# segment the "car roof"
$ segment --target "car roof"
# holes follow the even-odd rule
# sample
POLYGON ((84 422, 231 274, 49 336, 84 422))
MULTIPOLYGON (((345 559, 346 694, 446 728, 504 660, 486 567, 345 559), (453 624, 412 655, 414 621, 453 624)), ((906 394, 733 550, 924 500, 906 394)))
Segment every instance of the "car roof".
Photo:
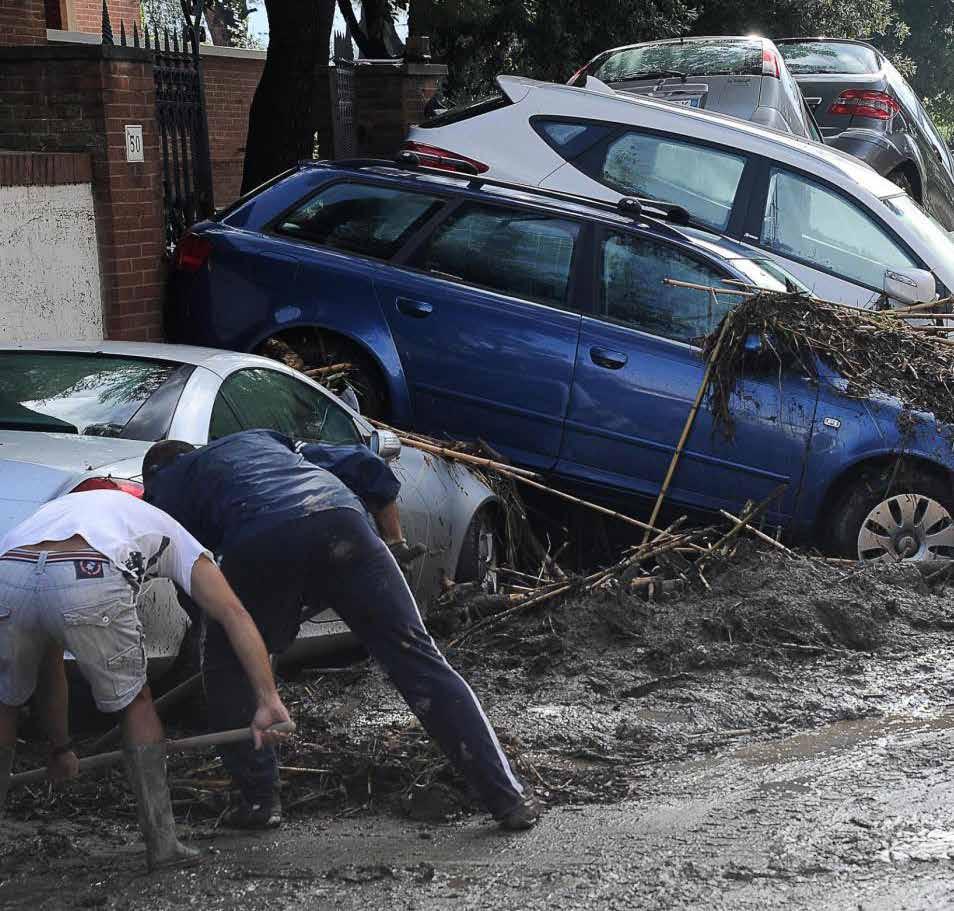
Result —
POLYGON ((202 367, 222 377, 241 367, 260 365, 278 369, 283 372, 296 373, 280 362, 261 356, 212 348, 164 343, 102 340, 85 341, 5 343, 0 345, 0 353, 15 351, 46 353, 98 354, 157 360, 202 367))
POLYGON ((572 86, 529 79, 525 77, 503 75, 496 78, 501 90, 510 97, 526 96, 531 90, 579 97, 579 111, 573 114, 540 112, 537 116, 573 116, 582 119, 617 123, 623 126, 644 126, 693 138, 693 123, 730 134, 719 140, 720 145, 770 157, 785 153, 780 160, 808 170, 821 166, 837 173, 829 176, 833 179, 847 178, 881 199, 899 195, 898 188, 865 163, 842 151, 795 135, 770 129, 739 118, 702 109, 682 107, 640 96, 615 92, 595 77, 588 77, 588 86, 572 86), (619 108, 621 120, 596 112, 598 105, 619 108), (648 122, 650 113, 658 120, 670 121, 671 126, 648 122), (592 99, 588 111, 585 99, 592 99))

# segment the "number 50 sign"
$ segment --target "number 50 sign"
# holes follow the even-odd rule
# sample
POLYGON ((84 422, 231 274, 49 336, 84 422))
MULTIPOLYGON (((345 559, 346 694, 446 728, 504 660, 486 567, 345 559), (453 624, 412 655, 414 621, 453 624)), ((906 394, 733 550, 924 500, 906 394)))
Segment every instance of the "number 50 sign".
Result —
POLYGON ((144 162, 143 145, 143 129, 142 125, 125 125, 126 157, 127 162, 144 162))

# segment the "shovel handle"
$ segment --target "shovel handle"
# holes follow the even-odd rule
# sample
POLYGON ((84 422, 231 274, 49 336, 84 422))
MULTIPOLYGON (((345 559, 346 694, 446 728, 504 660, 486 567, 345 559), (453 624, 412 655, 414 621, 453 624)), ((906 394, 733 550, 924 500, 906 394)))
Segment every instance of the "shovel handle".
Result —
MULTIPOLYGON (((212 733, 173 741, 166 742, 167 754, 182 753, 202 749, 210 746, 239 743, 253 739, 250 727, 212 733)), ((112 765, 122 761, 124 752, 120 750, 86 757, 79 761, 80 773, 86 772, 112 765)), ((41 768, 13 775, 10 781, 10 787, 39 783, 47 779, 47 768, 41 768)), ((296 729, 294 722, 288 721, 271 726, 266 733, 294 733, 296 729)))

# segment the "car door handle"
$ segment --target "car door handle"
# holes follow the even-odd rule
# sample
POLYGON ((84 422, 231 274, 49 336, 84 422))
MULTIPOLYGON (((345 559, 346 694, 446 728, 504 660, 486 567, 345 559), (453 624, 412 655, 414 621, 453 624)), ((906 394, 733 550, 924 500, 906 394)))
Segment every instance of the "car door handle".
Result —
POLYGON ((626 354, 616 351, 599 347, 594 347, 590 349, 590 356, 594 364, 604 368, 616 370, 621 368, 626 365, 628 358, 626 354))
POLYGON ((407 298, 398 298, 396 302, 397 308, 403 314, 420 319, 429 316, 433 311, 433 305, 427 302, 423 301, 412 300, 407 298))

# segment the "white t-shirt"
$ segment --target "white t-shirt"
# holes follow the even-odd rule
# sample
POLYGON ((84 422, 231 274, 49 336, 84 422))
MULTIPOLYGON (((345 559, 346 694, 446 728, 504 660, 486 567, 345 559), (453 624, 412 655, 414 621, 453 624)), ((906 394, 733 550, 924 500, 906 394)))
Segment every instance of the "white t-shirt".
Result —
POLYGON ((39 544, 44 541, 63 541, 80 534, 94 550, 106 556, 114 566, 139 584, 150 578, 161 577, 171 579, 191 595, 191 571, 201 555, 213 556, 176 521, 164 512, 122 491, 98 490, 64 495, 47 503, 0 539, 0 556, 13 548, 39 544))

